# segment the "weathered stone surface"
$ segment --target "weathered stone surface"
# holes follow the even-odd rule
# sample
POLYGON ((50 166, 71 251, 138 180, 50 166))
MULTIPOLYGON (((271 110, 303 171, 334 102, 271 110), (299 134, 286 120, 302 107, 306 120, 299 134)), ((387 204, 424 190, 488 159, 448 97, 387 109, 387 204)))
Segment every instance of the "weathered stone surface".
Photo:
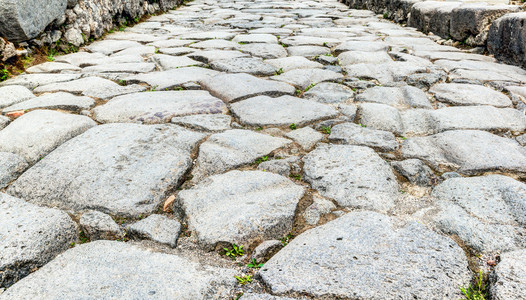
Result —
POLYGON ((33 164, 63 143, 96 125, 94 121, 87 117, 62 113, 54 111, 42 110, 35 110, 20 117, 8 125, 7 127, 0 131, 0 151, 16 153, 25 159, 31 164, 33 164))
POLYGON ((204 266, 178 256, 153 252, 130 244, 112 241, 97 241, 78 246, 65 252, 50 263, 14 286, 0 296, 0 299, 74 298, 80 295, 89 298, 120 298, 124 299, 141 298, 168 298, 175 297, 179 299, 212 299, 227 298, 236 283, 233 270, 204 266))
POLYGON ((487 175, 489 176, 465 178, 460 177, 448 179, 433 189, 432 196, 438 199, 437 204, 440 210, 433 218, 438 228, 447 234, 455 234, 468 246, 478 252, 502 252, 526 247, 526 241, 522 238, 526 233, 526 185, 509 177, 498 175, 487 175))
POLYGON ((262 43, 277 44, 278 42, 277 38, 274 35, 270 34, 242 34, 235 36, 232 40, 233 42, 242 43, 262 43))
POLYGON ((304 192, 304 187, 295 184, 287 178, 276 174, 258 171, 239 171, 235 170, 221 175, 211 176, 193 188, 179 192, 176 201, 175 208, 183 210, 188 219, 189 228, 197 233, 198 244, 207 249, 214 249, 217 245, 226 244, 248 245, 256 240, 279 239, 291 231, 296 207, 304 192))
POLYGON ((313 203, 307 208, 303 214, 303 218, 304 218, 306 223, 310 225, 317 225, 320 220, 322 216, 329 213, 337 207, 330 201, 326 199, 319 197, 313 197, 313 203))
POLYGON ((310 127, 304 127, 290 132, 286 134, 287 137, 293 139, 296 143, 300 144, 300 146, 306 150, 310 150, 319 142, 323 139, 323 134, 315 130, 310 127))
POLYGON ((219 39, 212 39, 210 40, 206 40, 195 43, 190 44, 189 47, 203 49, 237 49, 241 46, 238 43, 230 41, 219 39))
POLYGON ((209 78, 200 81, 203 88, 209 91, 213 95, 227 102, 232 102, 256 96, 263 95, 271 96, 292 95, 295 91, 294 87, 288 84, 274 81, 261 79, 244 73, 240 73, 238 74, 224 74, 209 78))
POLYGON ((23 86, 19 86, 13 85, 11 86, 0 87, 0 109, 18 103, 28 100, 35 97, 31 91, 23 86))
POLYGON ((248 293, 244 293, 240 300, 293 300, 293 298, 285 297, 274 296, 266 294, 260 294, 248 293))
POLYGON ((258 158, 267 154, 290 143, 287 139, 273 137, 247 130, 235 129, 212 135, 200 147, 196 167, 192 173, 198 179, 206 176, 224 172, 231 169, 254 162, 258 158))
POLYGON ((382 51, 375 52, 361 51, 346 51, 338 55, 338 60, 341 66, 352 65, 350 64, 367 63, 378 64, 392 62, 393 60, 386 52, 382 51))
POLYGON ((520 300, 524 299, 524 295, 522 292, 526 287, 526 250, 522 249, 516 251, 508 252, 500 255, 500 261, 494 270, 490 275, 490 286, 489 290, 490 294, 494 300, 503 300, 507 299, 520 300))
POLYGON ((92 65, 92 61, 96 60, 107 59, 107 56, 101 53, 80 52, 76 52, 76 53, 67 54, 67 55, 56 56, 55 58, 55 62, 65 63, 81 67, 89 65, 92 65))
POLYGON ((234 59, 217 60, 211 63, 210 65, 212 69, 224 72, 233 73, 246 73, 254 75, 264 76, 271 75, 275 75, 277 70, 275 67, 270 64, 264 62, 260 59, 254 58, 232 58, 234 59))
POLYGON ((335 103, 346 102, 354 98, 354 93, 351 88, 347 87, 343 85, 329 82, 323 82, 316 85, 303 94, 303 97, 307 99, 312 100, 323 103, 335 103))
POLYGON ((95 106, 95 100, 89 97, 83 96, 76 96, 69 93, 59 92, 57 93, 47 94, 18 103, 5 108, 1 111, 4 113, 20 110, 45 109, 58 109, 72 111, 78 111, 90 109, 91 107, 95 106))
POLYGON ((155 72, 136 75, 124 78, 127 81, 133 83, 143 82, 148 84, 152 87, 156 88, 156 90, 163 90, 177 87, 190 82, 198 82, 219 74, 217 71, 204 68, 194 67, 186 67, 160 72, 155 72))
POLYGON ((81 228, 87 237, 92 241, 104 239, 112 240, 116 239, 120 239, 124 237, 124 232, 122 228, 113 220, 111 216, 98 211, 89 211, 82 214, 79 223, 81 228))
POLYGON ((289 83, 303 90, 311 85, 326 81, 337 81, 343 79, 343 75, 329 70, 322 70, 314 68, 315 69, 297 69, 291 70, 280 75, 273 76, 270 78, 277 80, 289 83))
POLYGON ((18 85, 23 86, 29 89, 33 89, 39 86, 46 85, 54 83, 65 82, 73 80, 80 78, 80 74, 29 74, 25 75, 20 75, 0 83, 0 87, 5 86, 18 85))
POLYGON ((510 107, 512 104, 511 100, 505 95, 492 89, 480 85, 449 83, 445 83, 443 84, 437 84, 430 89, 430 92, 434 94, 437 100, 446 103, 456 105, 491 105, 497 107, 510 107))
POLYGON ((290 56, 303 56, 308 58, 312 58, 316 56, 323 55, 330 53, 330 48, 326 47, 316 46, 292 46, 287 48, 286 48, 289 55, 290 56))
POLYGON ((398 147, 398 143, 395 139, 395 137, 391 132, 366 128, 356 124, 350 123, 342 123, 331 128, 331 132, 329 139, 331 142, 351 145, 368 146, 383 151, 395 151, 398 147))
POLYGON ((100 41, 97 41, 84 48, 88 51, 94 53, 101 53, 107 55, 115 53, 128 48, 139 47, 142 45, 137 42, 133 41, 119 40, 104 40, 100 41))
POLYGON ((96 98, 109 99, 113 97, 125 94, 140 92, 145 90, 144 86, 136 85, 122 86, 110 80, 92 76, 64 83, 54 83, 47 85, 41 86, 35 89, 35 92, 39 93, 50 92, 68 92, 96 98))
POLYGON ((177 124, 182 126, 186 126, 196 130, 213 131, 223 131, 229 129, 231 124, 232 119, 230 116, 221 114, 199 114, 197 115, 192 115, 180 117, 175 117, 171 119, 171 123, 177 124))
POLYGON ((302 56, 291 56, 285 57, 275 59, 271 59, 265 60, 265 62, 274 66, 278 70, 285 72, 295 69, 303 69, 322 68, 323 66, 322 64, 312 61, 302 56))
POLYGON ((394 175, 389 165, 383 160, 369 147, 341 145, 320 145, 303 158, 305 179, 308 182, 324 196, 335 200, 339 205, 348 207, 369 209, 384 212, 394 207, 394 202, 398 194, 399 188, 394 175))
POLYGON ((411 7, 410 17, 408 21, 408 25, 416 28, 420 31, 427 33, 432 32, 437 35, 446 38, 450 35, 450 26, 452 11, 456 8, 460 6, 461 2, 454 2, 426 1, 424 2, 418 2, 411 7))
POLYGON ((187 56, 198 61, 205 63, 210 63, 217 60, 230 59, 246 57, 249 57, 249 55, 239 51, 227 50, 205 50, 201 51, 196 51, 189 54, 187 56))
POLYGON ((376 213, 375 212, 351 212, 325 225, 310 230, 297 237, 267 262, 260 272, 262 279, 270 288, 272 292, 278 294, 291 292, 304 293, 314 297, 375 299, 411 298, 433 299, 438 296, 453 299, 461 297, 458 286, 465 286, 469 283, 471 276, 463 250, 450 239, 439 235, 415 222, 399 226, 399 220, 376 213))
POLYGON ((358 51, 377 52, 388 51, 389 45, 383 42, 379 41, 346 41, 334 48, 334 52, 339 55, 341 53, 347 51, 358 51))
POLYGON ((487 43, 487 47, 490 53, 494 55, 497 59, 504 61, 508 63, 524 67, 526 66, 526 61, 525 56, 526 50, 524 41, 526 40, 526 31, 523 25, 526 19, 526 12, 520 12, 516 13, 506 14, 493 22, 489 32, 487 43))
POLYGON ((144 219, 130 225, 127 228, 128 235, 133 238, 144 239, 148 239, 162 244, 166 244, 172 247, 176 247, 178 238, 181 231, 181 225, 178 221, 170 219, 164 215, 153 214, 144 219))
POLYGON ((318 120, 325 119, 337 116, 338 112, 330 106, 311 101, 298 98, 286 95, 277 98, 273 98, 266 96, 259 96, 238 102, 231 105, 231 110, 239 119, 244 124, 255 126, 288 126, 293 123, 300 126, 318 120))
POLYGON ((393 132, 394 134, 401 135, 403 132, 403 126, 401 117, 399 111, 395 108, 388 105, 375 103, 363 103, 358 106, 358 114, 360 117, 360 124, 372 129, 382 130, 387 131, 393 132))
POLYGON ((205 65, 201 62, 199 62, 185 56, 175 56, 160 54, 154 54, 150 59, 156 63, 160 67, 161 71, 163 71, 185 67, 196 66, 200 66, 205 65))
POLYGON ((263 162, 258 165, 257 169, 262 171, 269 172, 281 175, 286 177, 290 176, 291 167, 290 166, 288 161, 284 159, 273 159, 275 160, 265 161, 263 162))
POLYGON ((10 182, 18 177, 21 173, 27 169, 29 165, 27 163, 23 158, 16 154, 7 152, 0 152, 0 189, 5 188, 10 182))
POLYGON ((513 140, 497 136, 484 131, 470 130, 453 130, 425 137, 416 137, 407 139, 402 145, 402 155, 406 158, 418 158, 425 161, 436 170, 442 171, 449 171, 453 170, 459 173, 469 175, 473 175, 488 171, 504 171, 526 172, 526 153, 523 147, 513 140))
POLYGON ((409 159, 401 161, 395 161, 391 162, 391 166, 401 175, 405 178, 412 184, 414 184, 425 187, 432 185, 432 181, 435 177, 434 172, 426 165, 420 160, 416 159, 409 159))
POLYGON ((18 1, 8 0, 0 3, 0 9, 1 13, 0 22, 0 34, 9 40, 19 42, 29 40, 37 36, 44 31, 47 25, 64 15, 66 8, 67 2, 63 0, 52 0, 40 2, 28 1, 18 1))
POLYGON ((77 238, 77 228, 75 222, 64 212, 54 209, 40 207, 0 192, 0 287, 7 287, 31 273, 36 268, 40 267, 68 248, 77 238))
POLYGON ((104 105, 96 107, 93 111, 95 119, 102 123, 126 122, 152 124, 170 122, 173 117, 197 114, 212 114, 227 113, 227 108, 223 101, 212 96, 207 91, 157 91, 159 92, 138 93, 121 96, 114 98, 104 105))
POLYGON ((51 62, 47 62, 42 64, 33 66, 26 69, 26 72, 30 74, 33 73, 59 73, 62 71, 79 71, 82 69, 77 66, 72 65, 67 63, 51 62))
POLYGON ((240 50, 253 56, 258 57, 265 59, 272 59, 279 58, 287 56, 287 50, 280 45, 276 44, 254 43, 252 44, 247 44, 241 46, 240 50))
POLYGON ((258 263, 266 262, 266 260, 272 256, 277 252, 283 247, 281 241, 277 240, 267 240, 258 245, 254 250, 252 254, 252 258, 258 263))
POLYGON ((425 93, 420 89, 410 86, 404 86, 402 87, 376 87, 370 88, 355 97, 355 101, 369 102, 385 104, 400 108, 432 108, 432 107, 425 93))
POLYGON ((154 71, 156 66, 154 63, 109 63, 107 64, 97 65, 83 68, 81 72, 90 74, 94 73, 131 73, 129 74, 144 73, 154 71))
POLYGON ((115 215, 126 216, 136 216, 153 212, 168 190, 176 186, 191 165, 190 153, 204 136, 173 125, 108 124, 95 127, 58 148, 26 172, 8 189, 8 193, 18 196, 32 203, 74 210, 95 209, 115 215))

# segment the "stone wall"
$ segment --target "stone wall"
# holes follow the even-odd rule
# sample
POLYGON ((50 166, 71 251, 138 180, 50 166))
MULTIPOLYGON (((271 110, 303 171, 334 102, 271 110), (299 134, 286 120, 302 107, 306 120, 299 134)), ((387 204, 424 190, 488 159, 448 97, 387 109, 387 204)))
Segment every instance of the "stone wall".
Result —
POLYGON ((0 62, 24 53, 31 49, 46 46, 77 47, 92 39, 100 38, 105 32, 117 26, 138 20, 145 15, 167 10, 175 7, 183 2, 183 0, 0 0, 0 62))

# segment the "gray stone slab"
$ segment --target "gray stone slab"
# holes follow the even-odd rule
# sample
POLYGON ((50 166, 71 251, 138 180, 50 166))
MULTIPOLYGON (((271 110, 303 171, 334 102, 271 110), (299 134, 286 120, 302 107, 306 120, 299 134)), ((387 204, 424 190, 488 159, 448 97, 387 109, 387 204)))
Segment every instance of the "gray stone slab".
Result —
POLYGON ((142 220, 127 226, 127 233, 131 238, 142 239, 148 239, 162 244, 166 244, 172 247, 176 247, 178 238, 181 231, 181 224, 177 221, 162 215, 154 214, 142 220))
POLYGON ((142 45, 136 41, 116 40, 104 40, 100 41, 97 41, 84 48, 88 51, 94 53, 101 53, 105 55, 109 55, 123 50, 129 48, 138 47, 142 45))
POLYGON ((437 100, 446 103, 454 105, 491 105, 497 107, 510 107, 512 104, 511 100, 505 95, 490 88, 480 85, 479 85, 448 83, 434 85, 430 90, 430 93, 433 93, 437 100))
POLYGON ((8 189, 8 193, 15 195, 35 204, 52 206, 77 211, 88 209, 94 209, 120 216, 136 216, 152 213, 164 198, 166 193, 177 185, 192 164, 190 154, 204 135, 172 125, 109 124, 95 127, 58 148, 27 171, 8 189))
POLYGON ((222 39, 211 39, 190 44, 189 47, 193 48, 204 49, 232 49, 236 50, 240 48, 240 44, 236 42, 224 40, 222 39))
POLYGON ((224 102, 219 99, 212 96, 207 91, 158 91, 154 92, 148 92, 125 95, 114 98, 105 104, 97 107, 93 111, 95 119, 102 123, 111 123, 120 122, 152 124, 169 122, 174 117, 198 114, 215 114, 226 113, 228 110, 224 102))
POLYGON ((287 56, 287 50, 283 47, 281 45, 275 44, 253 43, 255 44, 251 44, 241 45, 240 50, 253 56, 254 57, 259 57, 265 59, 272 59, 279 58, 287 56))
POLYGON ((386 52, 382 51, 373 52, 363 51, 345 51, 338 55, 338 60, 340 65, 343 66, 354 64, 363 63, 378 64, 392 62, 393 60, 386 52))
POLYGON ((196 130, 211 131, 222 131, 230 129, 232 119, 230 116, 221 114, 200 114, 196 115, 192 115, 180 117, 175 117, 171 119, 171 123, 177 124, 179 125, 188 127, 196 130))
POLYGON ((196 232, 198 244, 207 249, 213 249, 217 246, 234 244, 241 245, 249 245, 257 240, 278 239, 288 234, 292 229, 293 221, 297 204, 304 194, 305 188, 295 184, 287 178, 273 173, 258 171, 239 171, 235 170, 221 175, 212 176, 190 189, 179 192, 175 204, 175 209, 183 210, 188 220, 189 228, 196 232))
POLYGON ((272 65, 262 61, 261 59, 255 58, 231 58, 233 59, 217 60, 209 64, 212 69, 224 72, 233 73, 245 73, 249 74, 262 76, 275 75, 278 70, 272 65))
POLYGON ((294 69, 286 72, 280 75, 272 76, 271 78, 276 80, 285 82, 293 85, 297 87, 302 90, 304 90, 311 85, 327 81, 339 81, 343 79, 344 75, 328 70, 322 70, 314 68, 315 69, 294 69))
POLYGON ((308 90, 307 92, 303 93, 303 97, 306 99, 312 100, 323 103, 335 103, 348 102, 353 99, 354 93, 352 89, 343 85, 329 82, 323 82, 317 84, 313 87, 308 90))
POLYGON ((188 57, 184 56, 174 56, 162 54, 155 54, 149 58, 156 63, 160 68, 161 71, 164 71, 184 67, 197 66, 201 66, 205 65, 201 62, 196 61, 188 57))
POLYGON ((342 123, 332 127, 329 139, 330 142, 352 145, 367 146, 383 151, 395 151, 399 145, 394 136, 391 132, 366 128, 356 124, 350 123, 342 123))
POLYGON ((112 217, 108 215, 101 212, 92 210, 82 214, 79 221, 80 226, 85 235, 92 241, 104 239, 111 240, 124 238, 125 234, 124 230, 114 221, 112 217))
POLYGON ((273 151, 288 145, 291 141, 283 138, 279 138, 247 130, 234 129, 210 136, 200 147, 196 165, 192 173, 195 179, 201 179, 206 176, 221 173, 237 167, 252 163, 258 158, 269 154, 273 151))
POLYGON ((341 43, 341 40, 335 38, 327 37, 310 36, 304 35, 296 35, 281 39, 280 42, 288 46, 314 45, 319 46, 332 47, 336 46, 341 43))
POLYGON ((360 116, 359 120, 360 124, 372 129, 381 130, 392 132, 397 135, 401 135, 403 132, 403 126, 402 119, 398 110, 395 108, 385 104, 371 103, 363 103, 358 106, 358 115, 360 116))
POLYGON ((35 89, 35 92, 39 93, 50 92, 68 92, 96 98, 109 99, 116 96, 143 91, 147 88, 139 85, 130 85, 122 86, 110 80, 98 77, 92 76, 64 83, 54 83, 42 86, 35 89))
POLYGON ((174 88, 190 82, 198 82, 219 74, 217 71, 204 68, 194 67, 186 67, 165 71, 134 75, 134 76, 125 77, 124 80, 131 83, 146 83, 157 90, 162 90, 174 88))
POLYGON ((202 51, 196 51, 189 54, 187 56, 198 61, 205 63, 210 63, 217 60, 230 59, 236 58, 249 57, 249 55, 245 53, 239 51, 229 50, 204 50, 202 51))
POLYGON ((288 94, 292 95, 295 91, 294 87, 286 83, 279 82, 261 79, 248 74, 240 73, 238 74, 223 74, 207 78, 200 81, 202 87, 207 90, 213 95, 221 99, 226 102, 233 102, 256 96, 265 95, 274 97, 288 94))
POLYGON ((101 53, 79 52, 75 52, 77 53, 66 54, 68 55, 55 56, 55 60, 54 61, 58 63, 65 63, 80 67, 83 66, 92 64, 92 61, 96 60, 107 59, 107 56, 101 53))
POLYGON ((452 130, 430 136, 409 138, 402 144, 402 156, 406 158, 418 158, 424 160, 435 169, 442 172, 447 171, 455 171, 462 174, 471 175, 479 174, 485 172, 493 172, 497 171, 504 172, 509 171, 522 173, 526 172, 526 151, 516 141, 498 136, 484 131, 470 130, 452 130))
POLYGON ((424 187, 431 186, 435 177, 434 173, 425 163, 420 160, 416 159, 408 159, 401 161, 395 161, 391 162, 391 166, 401 175, 405 178, 412 184, 418 185, 424 187))
POLYGON ((23 86, 12 85, 10 86, 0 87, 0 109, 18 103, 28 100, 35 97, 30 90, 23 86))
POLYGON ((289 56, 303 56, 308 58, 312 58, 316 56, 324 55, 330 53, 330 48, 326 47, 318 46, 292 46, 286 48, 287 52, 288 52, 289 56))
POLYGON ((7 152, 0 152, 0 189, 5 188, 8 184, 19 176, 22 172, 26 170, 29 166, 25 160, 25 159, 16 154, 7 152))
MULTIPOLYGON (((51 260, 57 255, 66 250, 77 238, 77 227, 75 223, 65 212, 55 209, 40 207, 0 192, 0 287, 8 287, 51 260)), ((1 293, 0 297, 8 298, 1 293)))
POLYGON ((69 298, 74 298, 80 295, 87 298, 107 299, 112 298, 130 299, 135 298, 158 298, 163 299, 173 297, 186 300, 195 299, 214 299, 227 298, 235 285, 235 270, 223 269, 202 265, 179 256, 159 253, 126 243, 111 241, 97 241, 78 246, 66 252, 47 265, 17 284, 1 295, 0 299, 69 298))
POLYGON ((321 133, 315 130, 310 127, 305 127, 298 129, 294 130, 286 134, 287 137, 293 139, 297 143, 304 149, 308 151, 312 149, 315 145, 323 139, 324 135, 321 133))
POLYGON ((70 139, 82 133, 97 124, 94 121, 87 117, 46 110, 35 110, 16 119, 0 132, 0 151, 16 153, 25 159, 31 164, 36 162, 60 145, 70 139))
POLYGON ((274 294, 295 293, 305 294, 317 298, 325 298, 390 299, 398 297, 405 298, 433 299, 437 296, 453 299, 461 297, 459 286, 467 286, 471 278, 467 260, 462 249, 452 240, 437 234, 417 223, 400 224, 400 220, 377 213, 364 211, 349 213, 333 221, 299 235, 267 262, 260 272, 262 280, 274 294))
POLYGON ((389 46, 387 43, 379 41, 346 41, 334 48, 334 52, 339 55, 340 53, 348 51, 356 51, 377 52, 384 52, 388 51, 389 46))
POLYGON ((286 95, 277 98, 273 98, 266 96, 259 96, 238 102, 231 105, 231 110, 239 119, 241 123, 253 126, 288 126, 293 123, 300 126, 319 120, 331 118, 338 115, 338 111, 327 105, 312 101, 286 95))
POLYGON ((398 196, 399 187, 389 165, 374 152, 371 148, 359 146, 341 145, 325 145, 319 144, 317 148, 304 157, 304 179, 324 196, 334 200, 341 206, 366 209, 386 212, 394 207, 394 202, 398 196))
POLYGON ((152 63, 110 63, 106 64, 98 65, 83 68, 81 72, 89 74, 94 73, 129 73, 133 74, 140 73, 145 73, 150 72, 155 70, 156 65, 152 63))
POLYGON ((34 98, 30 99, 20 103, 12 105, 3 109, 2 112, 6 113, 19 110, 46 109, 58 109, 72 111, 76 111, 87 110, 94 106, 96 101, 89 97, 83 96, 76 96, 72 94, 63 92, 58 92, 56 93, 47 94, 34 98))
POLYGON ((270 34, 242 34, 235 36, 232 40, 233 42, 242 43, 262 43, 277 44, 278 42, 277 38, 274 35, 270 34))
POLYGON ((61 83, 71 81, 80 78, 81 75, 77 74, 29 74, 25 75, 20 75, 0 83, 0 87, 5 86, 18 85, 23 86, 29 89, 33 89, 40 86, 56 83, 61 83))
POLYGON ((46 62, 41 64, 30 67, 26 69, 26 73, 32 74, 33 73, 60 73, 63 71, 79 71, 82 69, 77 66, 66 63, 54 62, 46 62))
POLYGON ((399 108, 426 108, 431 109, 432 107, 426 95, 422 90, 412 86, 392 87, 385 87, 373 87, 366 90, 355 97, 355 101, 379 103, 390 105, 399 108))
POLYGON ((526 267, 525 263, 526 259, 526 250, 522 249, 516 251, 508 252, 500 255, 500 262, 489 276, 490 284, 489 292, 493 300, 503 300, 507 299, 520 300, 524 299, 522 292, 526 286, 526 267))
POLYGON ((288 56, 290 57, 285 57, 274 59, 269 59, 265 60, 265 62, 274 66, 278 70, 285 72, 295 69, 303 69, 322 68, 323 66, 322 64, 312 61, 302 56, 288 56))

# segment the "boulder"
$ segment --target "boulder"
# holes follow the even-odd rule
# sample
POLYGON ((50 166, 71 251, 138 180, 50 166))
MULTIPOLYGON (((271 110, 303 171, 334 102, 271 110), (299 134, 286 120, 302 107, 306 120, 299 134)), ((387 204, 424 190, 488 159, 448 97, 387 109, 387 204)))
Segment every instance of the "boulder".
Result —
POLYGON ((526 67, 526 12, 508 14, 494 21, 491 26, 489 32, 487 44, 488 51, 498 59, 510 64, 526 67))

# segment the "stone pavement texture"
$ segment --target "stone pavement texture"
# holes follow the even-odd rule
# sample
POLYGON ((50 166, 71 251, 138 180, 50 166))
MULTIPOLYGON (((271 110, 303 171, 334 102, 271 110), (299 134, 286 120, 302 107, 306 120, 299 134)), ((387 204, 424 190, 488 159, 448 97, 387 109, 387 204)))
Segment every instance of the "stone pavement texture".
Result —
POLYGON ((467 287, 480 270, 486 274, 487 292, 495 299, 524 299, 526 288, 526 71, 471 52, 436 44, 432 37, 387 21, 367 10, 353 10, 333 0, 308 0, 238 1, 196 0, 178 9, 152 17, 140 25, 109 35, 76 52, 34 67, 17 77, 0 84, 0 299, 461 299, 460 287, 467 287), (234 244, 244 250, 243 256, 233 250, 234 244))

